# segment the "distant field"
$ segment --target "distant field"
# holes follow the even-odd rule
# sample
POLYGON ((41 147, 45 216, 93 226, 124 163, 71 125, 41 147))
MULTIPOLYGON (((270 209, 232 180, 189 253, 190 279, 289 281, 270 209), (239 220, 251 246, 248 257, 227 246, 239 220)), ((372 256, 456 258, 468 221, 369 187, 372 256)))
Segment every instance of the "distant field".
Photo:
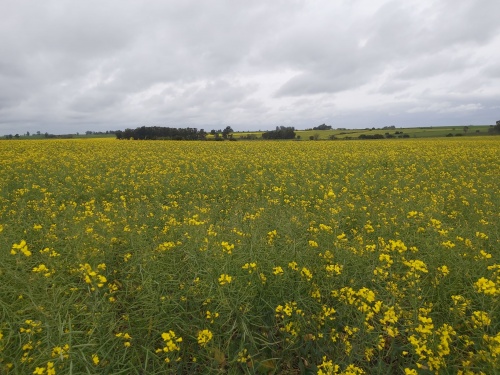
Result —
MULTIPOLYGON (((303 140, 309 140, 311 136, 315 139, 324 140, 329 139, 334 135, 336 139, 357 138, 361 135, 367 135, 380 134, 385 136, 386 132, 397 138, 398 136, 406 134, 413 138, 445 137, 447 135, 451 133, 455 136, 459 134, 463 136, 482 135, 487 135, 490 127, 489 125, 477 126, 469 126, 466 133, 463 126, 438 127, 426 128, 399 128, 387 130, 383 129, 366 130, 364 129, 342 130, 325 130, 321 131, 313 130, 297 130, 295 134, 303 140), (403 134, 394 134, 397 132, 403 134)), ((234 134, 234 138, 239 139, 240 137, 252 134, 259 138, 261 137, 262 132, 239 132, 234 134)))
POLYGON ((500 178, 500 144, 497 137, 443 137, 431 139, 329 142, 247 142, 119 141, 115 139, 25 140, 2 142, 0 149, 0 374, 300 374, 495 374, 500 367, 500 178))

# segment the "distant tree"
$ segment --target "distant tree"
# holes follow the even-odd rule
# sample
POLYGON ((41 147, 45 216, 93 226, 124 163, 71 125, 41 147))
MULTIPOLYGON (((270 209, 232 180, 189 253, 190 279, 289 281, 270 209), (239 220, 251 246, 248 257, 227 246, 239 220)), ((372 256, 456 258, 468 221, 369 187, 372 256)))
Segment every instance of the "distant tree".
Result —
POLYGON ((26 136, 30 137, 28 136, 30 136, 30 132, 28 130, 26 133, 26 136))
POLYGON ((468 126, 464 126, 463 131, 465 133, 467 133, 469 129, 469 127, 468 126))
POLYGON ((332 128, 332 126, 324 124, 320 125, 316 127, 313 127, 313 130, 331 130, 332 128))
POLYGON ((222 131, 222 135, 224 139, 227 139, 230 135, 230 134, 234 132, 232 128, 229 126, 228 126, 222 131))
POLYGON ((122 135, 123 139, 132 139, 133 137, 133 130, 129 128, 128 128, 124 130, 122 135))
POLYGON ((17 140, 18 138, 19 140, 20 136, 19 134, 15 134, 15 136, 14 136, 17 140))
POLYGON ((198 136, 200 140, 206 140, 207 133, 203 130, 205 129, 200 129, 199 133, 198 131, 198 136))
POLYGON ((276 130, 262 133, 262 138, 265 139, 294 139, 295 137, 295 131, 294 127, 290 127, 278 126, 277 125, 276 130))
POLYGON ((494 128, 495 130, 495 131, 500 133, 500 120, 499 120, 495 122, 497 123, 496 124, 494 128))

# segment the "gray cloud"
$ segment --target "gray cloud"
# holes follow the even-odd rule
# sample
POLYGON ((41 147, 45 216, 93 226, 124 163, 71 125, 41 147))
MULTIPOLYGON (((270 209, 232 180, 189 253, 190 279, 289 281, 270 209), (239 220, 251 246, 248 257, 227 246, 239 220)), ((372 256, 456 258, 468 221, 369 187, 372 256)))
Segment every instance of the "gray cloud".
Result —
POLYGON ((58 133, 92 130, 120 129, 153 123, 208 128, 230 124, 235 129, 264 129, 288 123, 303 129, 324 122, 339 126, 367 127, 366 122, 418 124, 462 122, 491 123, 497 120, 500 74, 496 62, 500 60, 499 14, 500 4, 497 0, 423 1, 365 0, 334 2, 324 0, 304 1, 175 1, 90 0, 85 2, 6 0, 0 4, 2 15, 0 46, 0 134, 40 130, 58 133))

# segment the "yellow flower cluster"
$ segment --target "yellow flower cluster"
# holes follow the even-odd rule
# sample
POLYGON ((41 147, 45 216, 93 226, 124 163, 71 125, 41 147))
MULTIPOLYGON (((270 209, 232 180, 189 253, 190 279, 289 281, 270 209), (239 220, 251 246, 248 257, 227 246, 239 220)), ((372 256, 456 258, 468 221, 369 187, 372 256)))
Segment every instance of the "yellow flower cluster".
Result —
MULTIPOLYGON (((182 337, 177 337, 174 331, 170 330, 167 332, 163 332, 161 336, 164 342, 164 347, 156 350, 156 353, 171 353, 180 351, 180 347, 179 344, 183 341, 182 337)), ((165 362, 168 363, 172 360, 168 356, 165 358, 165 362)), ((176 360, 180 360, 180 356, 179 358, 178 356, 176 360)))
POLYGON ((232 254, 232 252, 234 249, 234 244, 231 244, 225 241, 222 241, 221 244, 223 252, 227 253, 228 254, 232 254))
POLYGON ((36 368, 33 372, 33 374, 44 375, 55 375, 56 373, 54 365, 54 362, 52 362, 48 361, 46 367, 36 367, 36 368))
POLYGON ((40 273, 44 275, 42 276, 48 277, 52 276, 55 272, 55 269, 50 269, 42 263, 42 264, 39 265, 33 268, 32 272, 36 273, 40 273))
POLYGON ((10 252, 12 255, 16 255, 19 252, 23 254, 24 256, 29 257, 33 254, 31 252, 28 248, 27 244, 25 240, 21 240, 19 244, 13 244, 10 252))
POLYGON ((120 332, 115 334, 115 337, 122 339, 124 347, 130 347, 132 338, 129 333, 126 333, 120 332))
POLYGON ((229 275, 227 274, 221 274, 218 280, 218 281, 220 285, 225 285, 231 283, 233 278, 229 275))
POLYGON ((92 269, 91 265, 87 263, 84 264, 80 264, 78 269, 80 273, 81 273, 86 284, 88 284, 91 286, 90 290, 94 291, 96 285, 99 289, 103 287, 107 281, 107 278, 103 275, 98 272, 106 269, 105 264, 99 264, 96 269, 97 270, 92 269))
POLYGON ((251 273, 257 269, 257 263, 255 262, 251 262, 249 263, 245 263, 242 267, 242 269, 248 270, 249 273, 251 273))
POLYGON ((213 337, 213 334, 210 330, 206 329, 205 329, 198 332, 197 339, 198 344, 203 347, 207 346, 207 344, 211 341, 213 337))

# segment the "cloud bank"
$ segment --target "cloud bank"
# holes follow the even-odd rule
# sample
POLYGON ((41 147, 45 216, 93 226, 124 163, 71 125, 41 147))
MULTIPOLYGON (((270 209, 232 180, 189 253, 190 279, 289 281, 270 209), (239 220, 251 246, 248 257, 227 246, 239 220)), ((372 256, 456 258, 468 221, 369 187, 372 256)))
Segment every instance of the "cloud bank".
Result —
POLYGON ((421 126, 473 124, 491 124, 500 119, 500 24, 497 19, 500 12, 498 0, 431 0, 387 1, 381 0, 243 1, 239 0, 175 1, 90 0, 85 2, 4 0, 0 5, 3 16, 0 30, 0 134, 35 132, 64 133, 121 129, 146 125, 204 128, 208 130, 229 125, 236 130, 271 129, 278 125, 294 126, 301 129, 324 123, 337 127, 421 126))

